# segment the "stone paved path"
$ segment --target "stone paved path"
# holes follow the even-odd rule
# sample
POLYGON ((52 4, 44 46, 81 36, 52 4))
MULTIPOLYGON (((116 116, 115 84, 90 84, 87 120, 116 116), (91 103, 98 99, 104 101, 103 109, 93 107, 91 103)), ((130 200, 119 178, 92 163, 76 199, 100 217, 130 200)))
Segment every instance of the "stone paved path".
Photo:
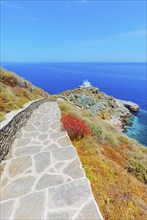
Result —
POLYGON ((100 212, 91 192, 90 184, 83 170, 75 149, 72 145, 66 132, 61 131, 60 116, 60 111, 56 102, 48 102, 39 107, 31 116, 26 126, 19 131, 15 140, 12 146, 11 151, 7 157, 2 163, 5 167, 1 179, 1 219, 13 219, 22 220, 33 219, 31 220, 40 219, 87 219, 102 219, 100 212))

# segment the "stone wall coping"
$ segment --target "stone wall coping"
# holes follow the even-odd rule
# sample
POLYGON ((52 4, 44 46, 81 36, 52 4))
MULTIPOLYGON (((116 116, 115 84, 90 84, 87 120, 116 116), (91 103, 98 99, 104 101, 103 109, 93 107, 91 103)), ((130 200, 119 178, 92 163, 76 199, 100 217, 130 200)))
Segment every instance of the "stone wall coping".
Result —
POLYGON ((12 143, 15 138, 17 131, 23 126, 24 126, 33 112, 35 110, 41 105, 45 102, 51 101, 49 99, 45 99, 41 98, 43 99, 34 100, 25 104, 24 107, 18 110, 14 111, 11 112, 6 115, 6 119, 0 124, 0 162, 2 161, 9 151, 9 147, 10 148, 12 143))
POLYGON ((17 110, 12 111, 6 114, 5 116, 5 120, 1 122, 0 123, 0 130, 4 128, 3 127, 7 125, 7 123, 8 125, 10 121, 18 114, 24 110, 31 105, 31 104, 40 100, 43 100, 41 99, 38 99, 25 103, 23 107, 17 110))

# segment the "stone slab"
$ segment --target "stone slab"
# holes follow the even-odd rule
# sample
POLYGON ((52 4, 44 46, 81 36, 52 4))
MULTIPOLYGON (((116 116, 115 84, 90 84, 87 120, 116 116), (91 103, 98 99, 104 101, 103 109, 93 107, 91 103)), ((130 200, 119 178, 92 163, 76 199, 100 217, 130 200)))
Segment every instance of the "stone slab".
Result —
POLYGON ((44 171, 51 163, 51 161, 50 152, 42 152, 44 153, 39 153, 34 155, 35 166, 36 172, 40 173, 44 171))
POLYGON ((17 176, 15 175, 23 174, 28 168, 32 166, 32 160, 30 156, 23 156, 25 157, 20 157, 12 160, 9 168, 9 176, 12 177, 17 176))
POLYGON ((46 174, 42 176, 39 180, 36 186, 36 190, 39 190, 44 189, 49 187, 58 185, 63 183, 64 181, 63 177, 60 175, 56 175, 46 174))
POLYGON ((63 173, 67 174, 69 176, 73 179, 77 179, 85 176, 83 169, 80 167, 80 162, 78 158, 77 158, 69 164, 63 169, 63 173))
POLYGON ((6 220, 10 219, 10 218, 12 214, 14 205, 14 201, 13 200, 9 200, 9 201, 4 202, 0 204, 0 219, 2 220, 6 220))
POLYGON ((30 194, 21 199, 20 198, 20 202, 19 206, 16 211, 14 215, 14 219, 17 220, 39 220, 43 219, 44 215, 43 209, 45 201, 45 192, 40 192, 36 193, 30 194))
POLYGON ((32 176, 28 176, 26 177, 22 177, 17 179, 11 183, 9 184, 1 190, 1 198, 2 202, 4 200, 16 198, 22 197, 21 196, 26 194, 30 191, 32 187, 35 182, 35 178, 32 176))
POLYGON ((75 181, 72 181, 68 183, 59 186, 53 187, 48 189, 49 195, 49 207, 53 208, 57 208, 68 207, 77 208, 82 205, 85 201, 92 197, 91 192, 89 187, 89 183, 87 179, 85 178, 81 179, 79 179, 75 181))

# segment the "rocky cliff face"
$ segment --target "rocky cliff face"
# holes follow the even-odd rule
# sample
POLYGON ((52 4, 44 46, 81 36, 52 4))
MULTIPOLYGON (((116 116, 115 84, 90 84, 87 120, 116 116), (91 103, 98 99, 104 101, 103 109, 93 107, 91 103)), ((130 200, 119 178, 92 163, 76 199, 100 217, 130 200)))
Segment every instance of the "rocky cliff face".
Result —
POLYGON ((127 108, 131 111, 134 112, 138 112, 139 110, 139 106, 137 104, 130 101, 120 100, 117 99, 117 102, 120 102, 127 108))
POLYGON ((92 87, 84 88, 77 88, 73 90, 69 90, 61 93, 61 95, 66 97, 71 101, 76 104, 82 105, 81 106, 86 109, 89 109, 94 116, 97 116, 112 123, 114 125, 121 130, 125 130, 128 123, 127 119, 132 115, 128 108, 125 107, 123 103, 108 95, 100 91, 98 88, 91 86, 92 87))

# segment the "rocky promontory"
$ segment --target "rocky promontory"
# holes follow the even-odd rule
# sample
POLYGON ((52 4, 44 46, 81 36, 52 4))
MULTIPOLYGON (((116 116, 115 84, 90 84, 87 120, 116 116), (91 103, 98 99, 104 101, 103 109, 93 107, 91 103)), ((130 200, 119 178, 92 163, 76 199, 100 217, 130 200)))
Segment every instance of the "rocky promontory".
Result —
POLYGON ((139 107, 137 104, 130 102, 116 99, 113 97, 106 94, 102 92, 97 88, 93 86, 89 85, 91 86, 83 87, 79 87, 72 90, 68 90, 61 93, 59 94, 60 98, 61 96, 67 98, 68 100, 76 105, 80 105, 81 107, 89 110, 93 116, 97 116, 111 123, 120 130, 125 130, 129 124, 128 119, 128 118, 132 116, 131 110, 132 111, 138 111, 139 107))
POLYGON ((120 102, 127 108, 131 111, 134 112, 138 112, 139 110, 139 105, 137 105, 137 104, 130 101, 127 101, 118 99, 116 99, 120 102))

